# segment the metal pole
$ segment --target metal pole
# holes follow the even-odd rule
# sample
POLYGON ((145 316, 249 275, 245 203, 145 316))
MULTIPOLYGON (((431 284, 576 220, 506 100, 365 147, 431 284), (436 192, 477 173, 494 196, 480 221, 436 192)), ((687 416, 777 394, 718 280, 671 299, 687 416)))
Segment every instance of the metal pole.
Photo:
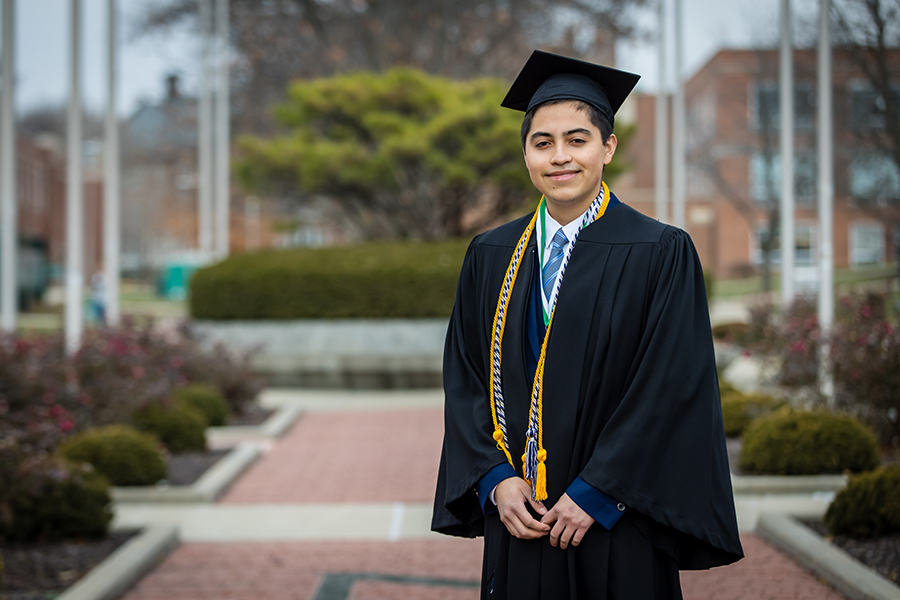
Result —
POLYGON ((70 0, 71 39, 70 54, 70 94, 68 112, 67 137, 67 229, 66 234, 67 244, 65 338, 66 348, 69 353, 74 353, 80 346, 83 329, 82 295, 83 291, 83 256, 84 252, 83 231, 83 191, 81 145, 82 132, 80 118, 80 23, 81 19, 80 0, 70 0))
POLYGON ((117 63, 116 16, 116 0, 108 0, 108 74, 107 107, 105 128, 106 144, 104 164, 104 262, 106 321, 109 326, 117 326, 120 320, 120 238, 121 234, 120 213, 120 163, 116 96, 117 85, 116 70, 117 63))
POLYGON ((791 17, 790 0, 781 0, 780 91, 780 122, 781 178, 780 216, 781 226, 780 239, 781 255, 782 303, 784 307, 789 306, 794 297, 794 265, 795 243, 794 214, 794 117, 793 68, 791 34, 791 17))
POLYGON ((658 61, 659 81, 656 99, 655 162, 655 211, 657 219, 662 222, 668 222, 668 97, 665 84, 666 63, 665 30, 665 0, 659 0, 658 7, 658 61))
POLYGON ((0 330, 7 333, 15 333, 17 312, 17 256, 18 252, 16 162, 15 142, 14 97, 15 78, 14 67, 14 0, 2 0, 2 72, 2 86, 0 90, 0 150, 0 209, 0 240, 3 244, 0 248, 0 321, 0 330))
POLYGON ((834 401, 833 382, 829 359, 830 350, 828 339, 834 320, 834 267, 833 244, 833 198, 834 194, 833 163, 832 85, 831 77, 832 67, 829 22, 830 0, 820 0, 818 63, 818 213, 819 224, 818 265, 819 270, 818 315, 821 339, 826 343, 821 344, 819 379, 820 389, 831 407, 834 401))
POLYGON ((211 0, 200 0, 201 62, 200 92, 198 133, 199 137, 198 143, 199 179, 198 183, 199 201, 198 221, 199 229, 199 247, 204 259, 211 258, 213 249, 213 186, 212 93, 210 61, 212 14, 211 0))
POLYGON ((229 61, 229 0, 216 0, 216 67, 217 71, 216 76, 217 91, 216 95, 215 174, 216 233, 215 237, 216 257, 222 259, 228 256, 230 236, 230 167, 229 163, 230 153, 230 131, 229 122, 230 118, 229 61))
POLYGON ((685 229, 686 225, 685 206, 686 200, 686 127, 685 84, 683 73, 683 14, 682 0, 675 0, 675 71, 676 89, 673 101, 673 170, 672 174, 673 194, 673 224, 677 227, 685 229))

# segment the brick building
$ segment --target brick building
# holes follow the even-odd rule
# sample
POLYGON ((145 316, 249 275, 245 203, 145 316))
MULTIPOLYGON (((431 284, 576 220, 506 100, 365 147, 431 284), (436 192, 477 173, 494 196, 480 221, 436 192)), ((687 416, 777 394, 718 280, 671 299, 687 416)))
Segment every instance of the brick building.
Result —
MULTIPOLYGON (((687 129, 687 226, 705 267, 722 279, 758 272, 763 262, 763 244, 780 197, 779 58, 777 50, 720 50, 686 83, 687 129)), ((836 268, 879 264, 893 260, 890 225, 898 220, 897 201, 900 196, 900 174, 888 155, 876 151, 868 134, 885 126, 877 110, 878 96, 866 81, 849 52, 836 50, 833 55, 834 163, 834 256, 836 268)), ((814 265, 817 246, 816 52, 812 50, 794 51, 795 111, 795 204, 796 262, 799 267, 814 265)), ((616 192, 627 202, 648 215, 654 215, 655 179, 655 96, 637 95, 630 107, 639 129, 623 158, 631 163, 633 169, 615 183, 616 192)), ((896 70, 900 95, 900 51, 890 62, 896 70)), ((776 269, 779 261, 776 238, 770 258, 776 269)))
MULTIPOLYGON (((40 298, 51 281, 62 281, 66 260, 66 167, 61 139, 51 134, 41 134, 35 139, 19 138, 16 143, 18 260, 17 275, 21 308, 25 308, 32 301, 40 298)), ((84 227, 84 272, 88 277, 99 268, 102 258, 102 186, 97 143, 89 141, 84 143, 84 227)))

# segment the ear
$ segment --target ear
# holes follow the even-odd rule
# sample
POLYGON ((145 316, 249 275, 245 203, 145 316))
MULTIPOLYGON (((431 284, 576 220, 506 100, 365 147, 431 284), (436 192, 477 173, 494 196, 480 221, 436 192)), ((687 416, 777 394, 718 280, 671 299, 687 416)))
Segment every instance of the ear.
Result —
POLYGON ((617 146, 617 139, 615 134, 611 134, 607 140, 605 146, 604 165, 608 165, 611 161, 615 153, 617 146))

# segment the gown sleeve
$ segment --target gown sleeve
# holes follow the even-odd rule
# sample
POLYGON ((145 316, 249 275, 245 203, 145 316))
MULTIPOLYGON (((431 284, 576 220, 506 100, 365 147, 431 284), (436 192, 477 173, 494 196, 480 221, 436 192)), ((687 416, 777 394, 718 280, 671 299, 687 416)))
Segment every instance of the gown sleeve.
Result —
POLYGON ((668 228, 662 235, 650 271, 649 295, 638 351, 627 367, 627 376, 621 399, 602 431, 580 477, 590 485, 648 518, 667 534, 681 569, 701 569, 734 562, 743 556, 738 533, 725 444, 715 362, 702 270, 689 236, 679 229, 668 228))
POLYGON ((483 534, 484 514, 475 490, 484 476, 495 467, 507 462, 505 455, 497 446, 492 437, 492 422, 488 394, 488 364, 486 351, 491 341, 482 339, 486 329, 480 319, 484 308, 478 304, 479 288, 483 283, 479 278, 477 245, 480 238, 476 237, 470 245, 463 263, 455 302, 446 337, 443 361, 443 380, 445 396, 445 428, 431 528, 435 531, 455 536, 473 537, 483 534))

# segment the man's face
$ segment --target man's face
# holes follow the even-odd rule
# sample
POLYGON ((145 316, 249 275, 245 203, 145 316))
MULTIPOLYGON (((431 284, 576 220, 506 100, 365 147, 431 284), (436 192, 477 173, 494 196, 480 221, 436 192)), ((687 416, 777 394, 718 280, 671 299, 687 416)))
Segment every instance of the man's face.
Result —
POLYGON ((537 109, 527 136, 524 150, 525 160, 533 184, 546 197, 548 209, 553 217, 562 223, 570 221, 582 214, 599 193, 604 166, 610 162, 615 152, 617 140, 612 134, 604 145, 600 129, 591 123, 587 110, 581 110, 575 101, 543 106, 537 109))

